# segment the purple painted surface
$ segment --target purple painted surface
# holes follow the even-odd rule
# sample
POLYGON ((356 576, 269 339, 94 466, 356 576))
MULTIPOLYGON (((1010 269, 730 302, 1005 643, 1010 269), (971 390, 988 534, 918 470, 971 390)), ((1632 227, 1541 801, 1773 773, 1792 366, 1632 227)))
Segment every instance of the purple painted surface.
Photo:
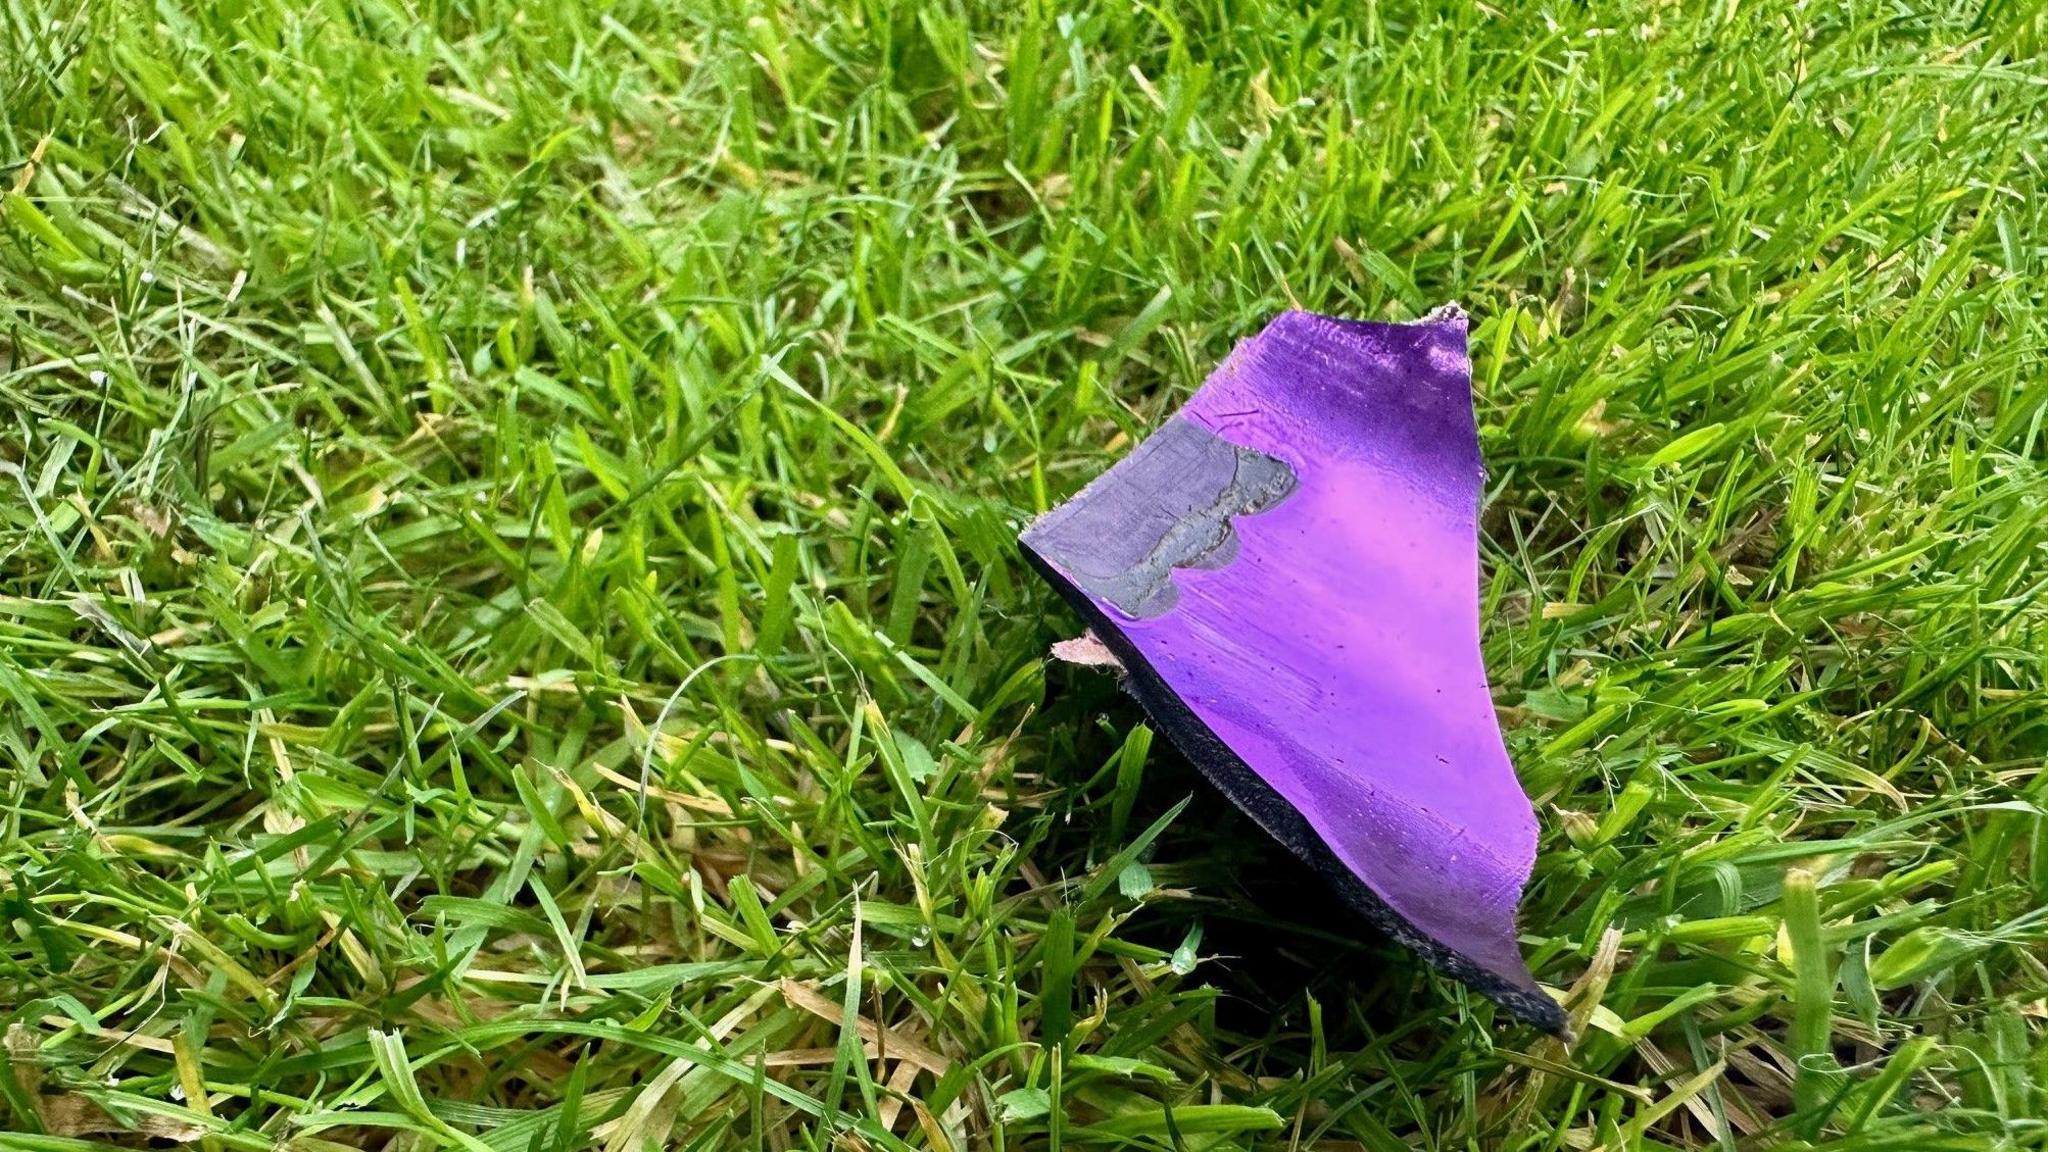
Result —
MULTIPOLYGON (((1290 311, 1237 349, 1176 416, 1239 448, 1275 458, 1293 471, 1294 487, 1255 513, 1229 516, 1236 546, 1198 566, 1174 566, 1167 606, 1136 615, 1087 587, 1072 551, 1033 547, 1040 560, 1081 588, 1104 619, 1215 737, 1301 815, 1337 859, 1415 932, 1481 970, 1459 973, 1538 1022, 1561 1023, 1526 969, 1516 941, 1516 908, 1533 860, 1538 828, 1502 744, 1480 654, 1476 516, 1484 477, 1471 402, 1465 319, 1455 312, 1411 325, 1350 322, 1290 311)), ((1067 506, 1131 502, 1127 458, 1067 506)), ((1025 533, 1027 547, 1056 530, 1064 507, 1025 533)), ((1161 473, 1155 461, 1136 501, 1157 501, 1161 473)))

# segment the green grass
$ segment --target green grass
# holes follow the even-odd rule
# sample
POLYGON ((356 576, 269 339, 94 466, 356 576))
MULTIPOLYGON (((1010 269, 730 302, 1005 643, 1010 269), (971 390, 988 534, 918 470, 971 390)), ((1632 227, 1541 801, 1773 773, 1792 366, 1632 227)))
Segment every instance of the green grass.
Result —
POLYGON ((1406 4, 693 3, 0 1, 0 1129, 0 1149, 614 1149, 1525 1149, 2041 1147, 2048 1117, 2048 600, 2048 18, 2037 4, 1505 4, 1448 17, 1406 4), (1469 308, 1490 490, 1484 525, 1486 651, 1511 749, 1545 827, 1523 943, 1582 1033, 1566 1048, 1298 899, 1300 882, 1098 675, 1045 662, 1075 621, 1018 561, 1014 531, 1141 438, 1231 346, 1285 306, 1400 320, 1452 298, 1469 308))

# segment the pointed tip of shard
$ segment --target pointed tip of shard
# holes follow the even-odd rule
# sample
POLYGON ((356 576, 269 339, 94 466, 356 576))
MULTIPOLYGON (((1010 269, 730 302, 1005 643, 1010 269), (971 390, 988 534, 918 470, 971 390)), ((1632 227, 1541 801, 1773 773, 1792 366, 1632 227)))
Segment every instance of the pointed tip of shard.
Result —
POLYGON ((1479 648, 1477 514, 1483 480, 1461 309, 1452 304, 1413 324, 1376 324, 1289 311, 1235 350, 1185 406, 1113 468, 1023 532, 1023 548, 1127 673, 1126 684, 1170 737, 1224 793, 1329 881, 1338 898, 1427 960, 1535 1026, 1562 1033, 1566 1015, 1531 975, 1519 951, 1515 912, 1534 859, 1537 824, 1501 741, 1479 648))

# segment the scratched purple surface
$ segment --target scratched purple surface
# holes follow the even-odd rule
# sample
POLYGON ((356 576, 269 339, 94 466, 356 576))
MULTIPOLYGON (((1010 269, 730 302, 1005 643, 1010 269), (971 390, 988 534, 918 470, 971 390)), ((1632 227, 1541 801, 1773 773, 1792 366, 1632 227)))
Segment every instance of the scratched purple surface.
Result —
POLYGON ((1532 864, 1538 828, 1500 739, 1479 647, 1476 517, 1483 474, 1471 401, 1464 317, 1453 313, 1409 326, 1353 322, 1290 311, 1237 349, 1177 415, 1236 445, 1284 460, 1299 483, 1277 506, 1233 520, 1240 548, 1223 567, 1175 569, 1178 597, 1164 613, 1137 619, 1098 597, 1094 603, 1202 722, 1304 817, 1343 863, 1411 927, 1516 988, 1536 991, 1516 942, 1516 905, 1532 864))

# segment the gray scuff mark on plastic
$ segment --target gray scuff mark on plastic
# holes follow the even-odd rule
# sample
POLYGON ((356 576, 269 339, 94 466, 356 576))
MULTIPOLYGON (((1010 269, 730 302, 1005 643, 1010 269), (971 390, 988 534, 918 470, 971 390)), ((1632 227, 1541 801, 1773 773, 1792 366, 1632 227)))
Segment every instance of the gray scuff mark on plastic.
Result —
POLYGON ((1237 555, 1237 539, 1231 520, 1272 508, 1296 488, 1294 471, 1279 458, 1232 444, 1190 420, 1170 419, 1118 468, 1124 481, 1095 500, 1076 499, 1044 515, 1023 536, 1032 549, 1060 564, 1085 589, 1135 618, 1155 616, 1172 609, 1179 595, 1169 575, 1175 568, 1220 568, 1237 555))

